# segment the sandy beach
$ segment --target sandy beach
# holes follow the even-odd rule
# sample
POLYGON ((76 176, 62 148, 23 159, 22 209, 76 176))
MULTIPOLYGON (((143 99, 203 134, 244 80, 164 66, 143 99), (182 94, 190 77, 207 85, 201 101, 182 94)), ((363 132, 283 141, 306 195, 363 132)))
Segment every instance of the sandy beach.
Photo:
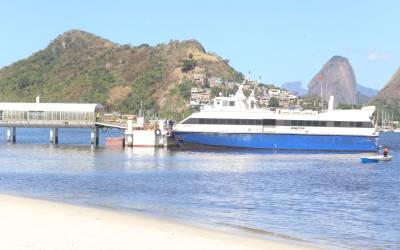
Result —
POLYGON ((311 247, 294 242, 273 240, 264 240, 198 228, 152 217, 109 210, 77 206, 28 198, 0 195, 0 249, 39 249, 43 250, 52 249, 116 249, 120 250, 127 249, 172 249, 176 250, 199 249, 217 249, 221 250, 244 249, 276 249, 280 250, 309 249, 316 249, 311 247))

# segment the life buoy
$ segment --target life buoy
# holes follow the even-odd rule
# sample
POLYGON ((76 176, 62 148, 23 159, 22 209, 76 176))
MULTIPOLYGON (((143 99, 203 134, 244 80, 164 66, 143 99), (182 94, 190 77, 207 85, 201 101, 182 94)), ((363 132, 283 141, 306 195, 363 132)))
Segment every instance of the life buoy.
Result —
POLYGON ((156 129, 155 131, 155 135, 161 135, 161 130, 160 129, 156 129))

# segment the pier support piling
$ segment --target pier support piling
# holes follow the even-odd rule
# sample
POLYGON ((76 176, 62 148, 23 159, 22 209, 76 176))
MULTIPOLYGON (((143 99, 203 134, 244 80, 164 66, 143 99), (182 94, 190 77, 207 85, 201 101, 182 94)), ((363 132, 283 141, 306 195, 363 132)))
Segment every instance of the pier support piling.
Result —
POLYGON ((13 127, 13 143, 16 143, 16 127, 13 127))
POLYGON ((55 131, 54 135, 55 133, 54 143, 57 144, 58 144, 59 140, 58 141, 59 135, 59 129, 57 128, 56 127, 54 133, 55 131))
POLYGON ((99 145, 99 127, 96 126, 95 130, 96 128, 96 145, 99 145))
POLYGON ((95 137, 94 133, 94 129, 92 127, 91 129, 90 136, 91 140, 91 144, 94 144, 94 137, 95 137))
POLYGON ((50 135, 49 142, 52 143, 54 142, 54 128, 50 128, 50 135))
POLYGON ((8 126, 6 129, 6 142, 9 143, 10 143, 11 137, 11 130, 8 126))

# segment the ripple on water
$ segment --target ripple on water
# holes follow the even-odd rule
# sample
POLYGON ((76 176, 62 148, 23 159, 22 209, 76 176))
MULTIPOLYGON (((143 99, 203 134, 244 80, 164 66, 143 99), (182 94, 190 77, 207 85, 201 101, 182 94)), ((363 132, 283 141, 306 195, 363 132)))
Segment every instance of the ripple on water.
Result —
POLYGON ((400 203, 400 155, 399 151, 400 134, 382 135, 381 144, 390 145, 394 161, 378 164, 360 164, 359 159, 363 154, 349 154, 289 152, 282 153, 251 151, 198 152, 157 149, 136 149, 132 150, 96 148, 88 145, 88 131, 79 129, 79 135, 68 141, 68 132, 64 132, 64 144, 48 146, 48 130, 33 133, 29 129, 18 133, 20 143, 13 145, 0 144, 0 191, 10 193, 88 205, 143 212, 191 222, 218 225, 267 236, 276 236, 313 242, 354 249, 397 249, 400 244, 400 214, 398 210, 400 203), (25 144, 28 140, 36 140, 37 145, 25 144))

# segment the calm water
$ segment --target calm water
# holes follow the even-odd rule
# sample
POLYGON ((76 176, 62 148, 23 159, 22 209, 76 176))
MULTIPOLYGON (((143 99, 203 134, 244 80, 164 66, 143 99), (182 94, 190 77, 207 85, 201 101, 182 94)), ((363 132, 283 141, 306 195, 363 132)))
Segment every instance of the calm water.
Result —
MULTIPOLYGON (((381 143, 392 147, 393 161, 379 164, 360 164, 359 159, 362 154, 282 153, 252 151, 226 152, 194 152, 158 149, 108 149, 103 146, 97 149, 87 144, 90 140, 89 130, 60 130, 60 146, 48 145, 48 129, 19 129, 16 144, 5 144, 5 131, 0 129, 0 192, 62 201, 67 202, 135 211, 172 218, 197 224, 217 225, 224 229, 255 231, 261 236, 271 234, 294 238, 335 247, 354 249, 400 249, 400 133, 384 134, 381 143)), ((108 131, 107 136, 118 136, 118 131, 108 131)))

